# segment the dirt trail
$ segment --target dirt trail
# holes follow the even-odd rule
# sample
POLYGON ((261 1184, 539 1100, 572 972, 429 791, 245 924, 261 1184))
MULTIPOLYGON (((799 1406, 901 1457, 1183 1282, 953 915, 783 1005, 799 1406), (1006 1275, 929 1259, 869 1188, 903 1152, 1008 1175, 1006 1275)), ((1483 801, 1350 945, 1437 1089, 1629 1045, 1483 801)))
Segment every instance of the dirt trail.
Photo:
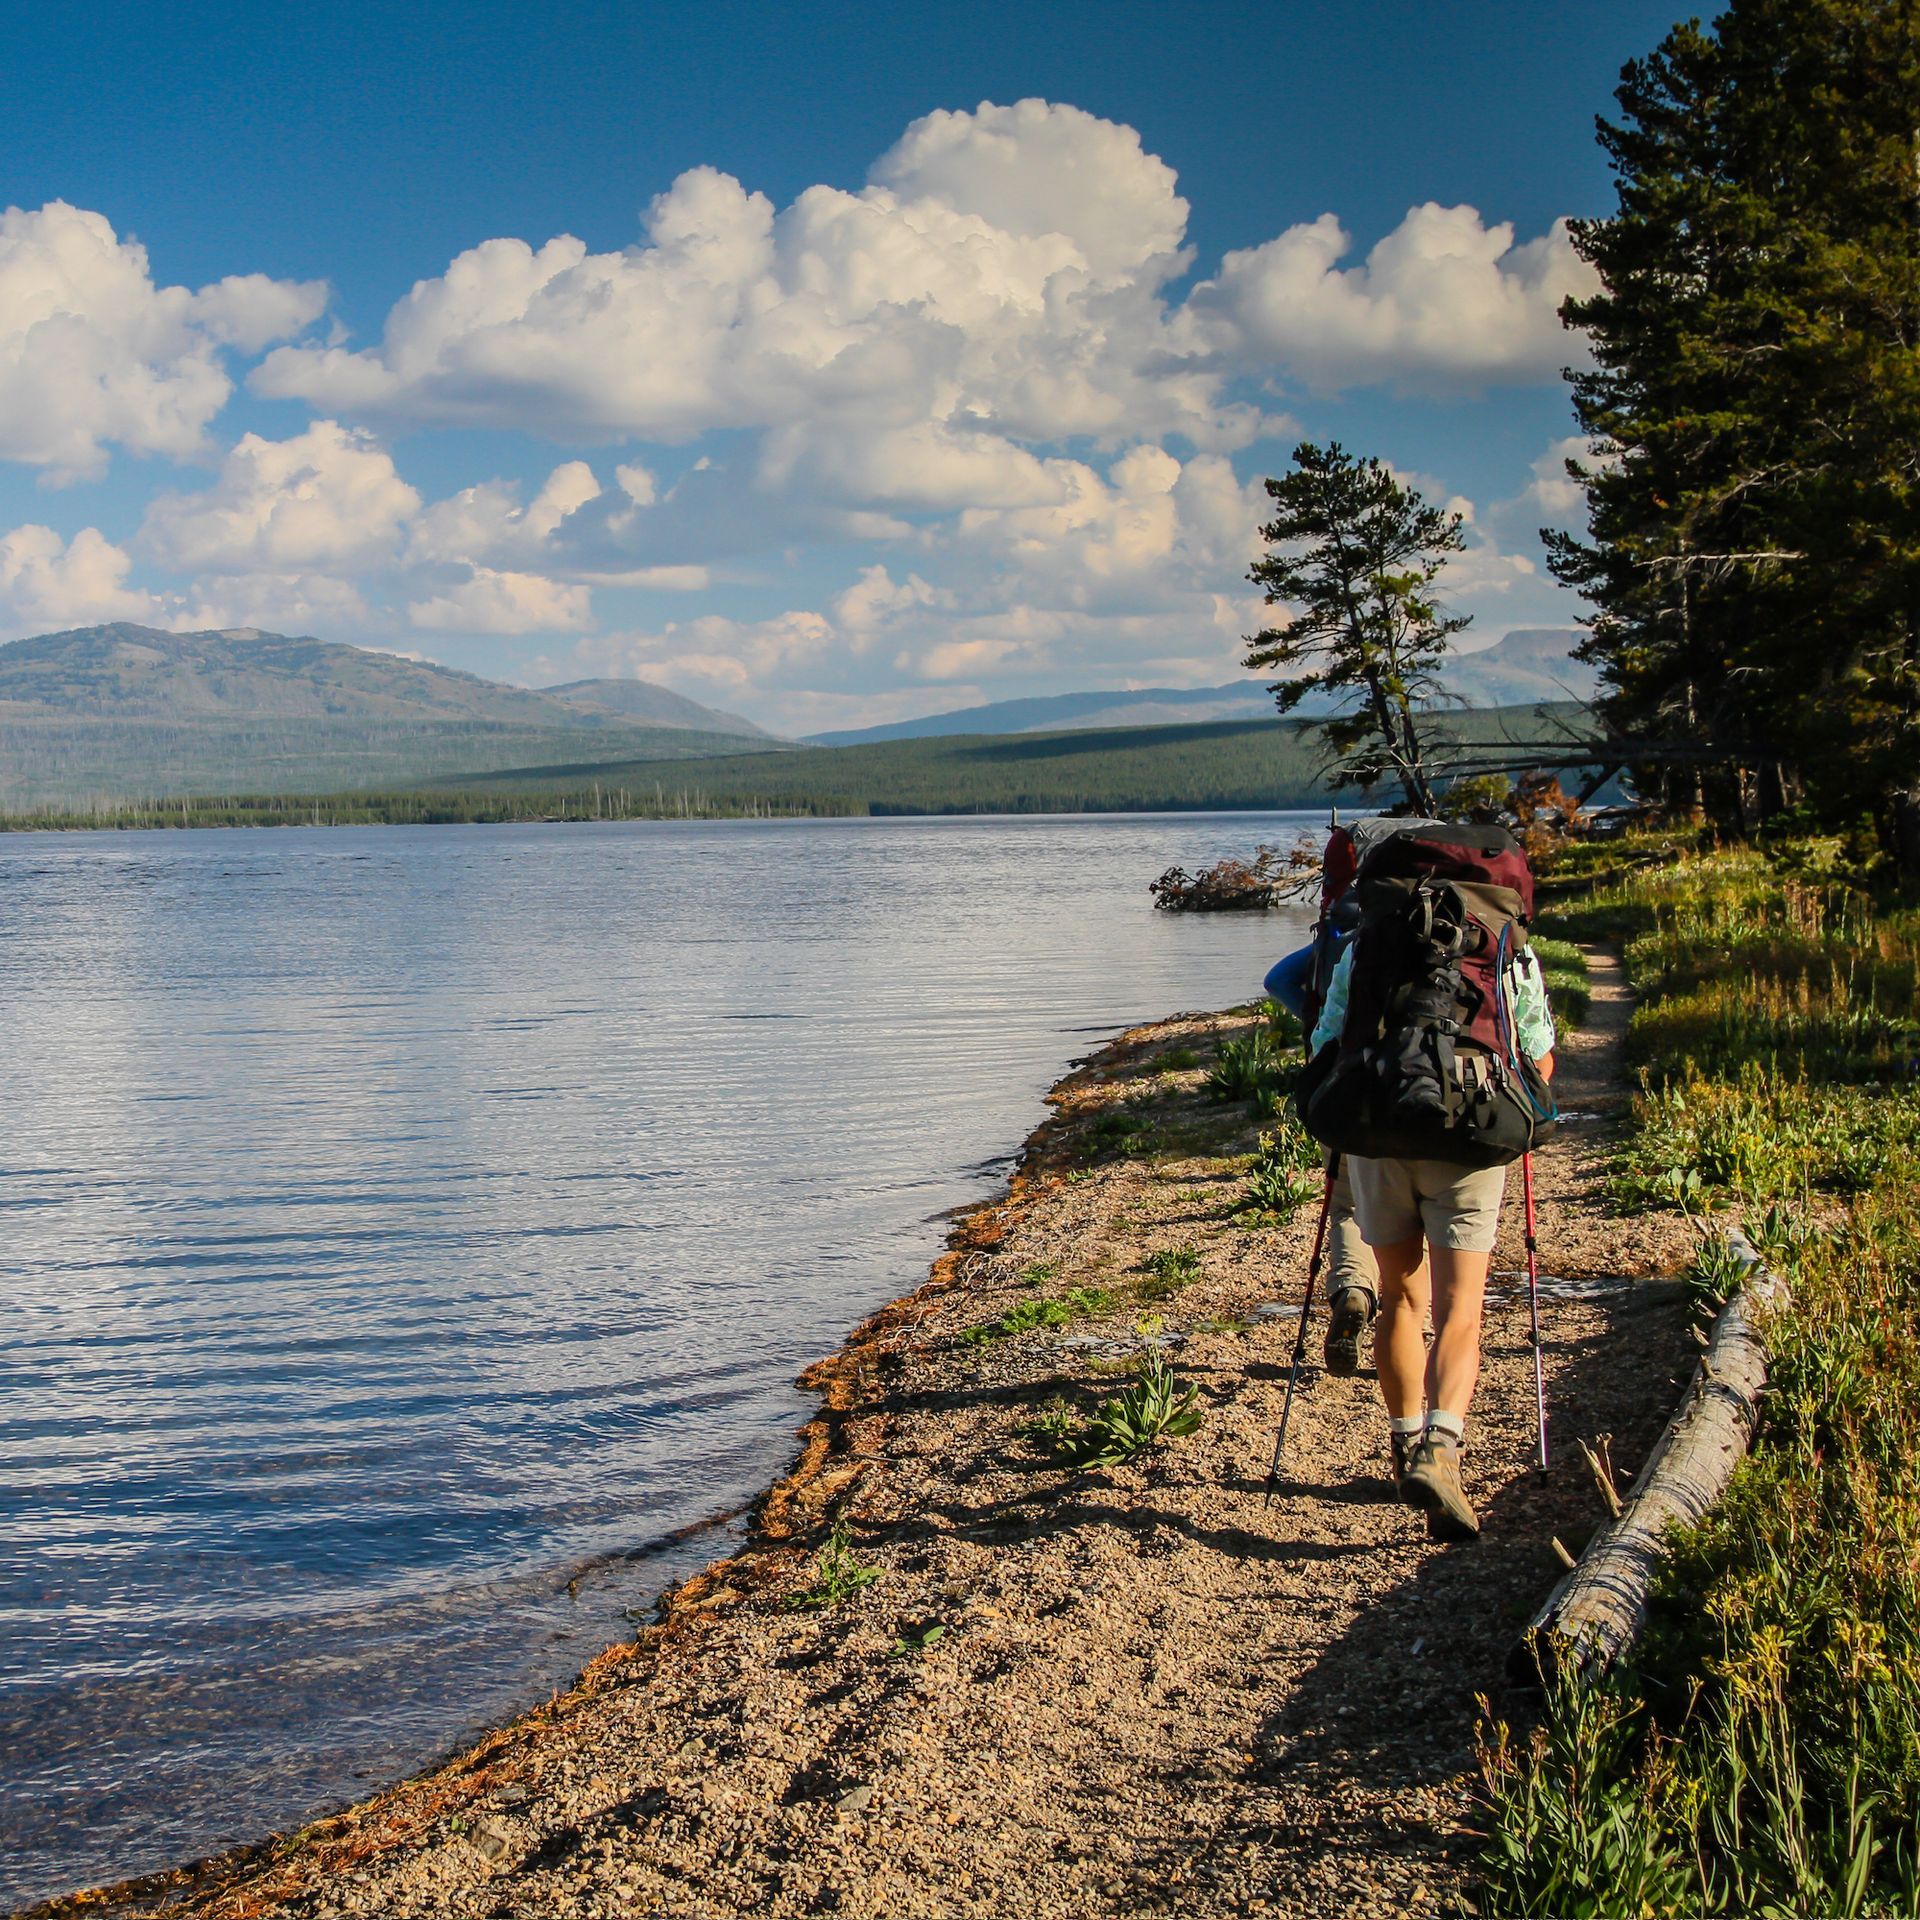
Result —
POLYGON ((1554 1578, 1553 1535, 1578 1550, 1599 1517, 1573 1438, 1606 1430, 1629 1473, 1658 1432, 1691 1359, 1673 1286, 1618 1284, 1681 1263, 1685 1233, 1666 1217, 1608 1218, 1597 1195, 1600 1150, 1625 1101, 1618 1056, 1628 1007, 1616 967, 1596 954, 1592 1021, 1563 1046, 1558 1092, 1577 1117, 1538 1158, 1550 1399, 1562 1465, 1547 1479, 1531 1474, 1533 1394, 1514 1177, 1466 1469, 1486 1527, 1478 1544, 1439 1548, 1390 1496, 1373 1384, 1311 1375, 1300 1397, 1283 1497, 1264 1507, 1261 1484, 1292 1340, 1311 1215, 1260 1231, 1231 1220, 1254 1127, 1203 1097, 1204 1058, 1246 1020, 1202 1015, 1135 1031, 1064 1083, 1008 1199, 965 1222, 927 1287, 872 1320, 814 1379, 826 1398, 797 1472, 770 1497, 752 1547, 674 1595, 663 1624, 600 1661, 574 1692, 436 1771, 269 1850, 121 1897, 106 1911, 241 1916, 855 1915, 1420 1914, 1441 1912, 1461 1881, 1475 1692, 1495 1692, 1514 1632, 1554 1578), (1138 1465, 1078 1477, 1048 1463, 1018 1428, 1061 1396, 1083 1407, 1114 1388, 1139 1315, 1159 1311, 1208 1410, 1202 1430, 1138 1465), (795 1612, 827 1515, 839 1515, 877 1578, 836 1608, 795 1612), (955 1337, 1017 1303, 1100 1285, 1119 1302, 1106 1316, 975 1345, 955 1337), (1201 1278, 1156 1304, 1142 1261, 1173 1247, 1199 1253, 1201 1278), (1151 1126, 1154 1158, 1099 1158, 1140 1125, 1151 1126), (895 1650, 937 1622, 943 1630, 926 1650, 895 1650))

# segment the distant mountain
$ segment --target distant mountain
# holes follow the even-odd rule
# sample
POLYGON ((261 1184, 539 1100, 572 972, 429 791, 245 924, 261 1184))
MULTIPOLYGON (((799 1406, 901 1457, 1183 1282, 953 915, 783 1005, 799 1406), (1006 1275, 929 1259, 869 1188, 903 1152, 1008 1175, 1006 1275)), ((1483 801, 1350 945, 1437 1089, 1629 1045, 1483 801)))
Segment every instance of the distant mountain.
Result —
POLYGON ((1595 667, 1572 658, 1572 649, 1587 636, 1577 629, 1514 629, 1488 648, 1457 656, 1442 676, 1449 690, 1475 708, 1543 701, 1591 700, 1599 687, 1595 667))
MULTIPOLYGON (((807 745, 836 746, 964 734, 992 735, 1256 719, 1274 714, 1272 696, 1251 675, 1247 680, 1199 689, 1108 690, 1003 701, 865 729, 831 732, 809 737, 807 745)), ((1592 668, 1571 658, 1571 648, 1582 636, 1573 629, 1516 629, 1485 649, 1457 656, 1443 675, 1448 691, 1474 709, 1591 697, 1596 684, 1592 668)), ((1310 702, 1299 711, 1310 716, 1317 708, 1310 702)))
POLYGON ((646 723, 601 704, 510 686, 436 664, 338 643, 239 629, 178 633, 119 623, 32 637, 0 646, 0 806, 75 805, 101 798, 334 791, 606 756, 683 758, 777 747, 748 723, 692 706, 669 723, 646 723))
POLYGON ((309 637, 286 637, 249 628, 177 633, 124 623, 41 635, 0 646, 0 717, 17 718, 33 713, 71 718, 198 720, 369 720, 436 719, 574 728, 618 724, 612 713, 585 711, 541 693, 506 685, 433 663, 309 637))
POLYGON ((808 737, 807 746, 849 746, 896 740, 964 735, 994 735, 1254 719, 1272 713, 1272 700, 1256 681, 1219 687, 1085 692, 1002 701, 864 729, 834 731, 808 737))
POLYGON ((544 687, 539 692, 584 712, 610 714, 656 727, 685 728, 750 737, 774 737, 740 715, 703 705, 645 680, 600 678, 544 687))

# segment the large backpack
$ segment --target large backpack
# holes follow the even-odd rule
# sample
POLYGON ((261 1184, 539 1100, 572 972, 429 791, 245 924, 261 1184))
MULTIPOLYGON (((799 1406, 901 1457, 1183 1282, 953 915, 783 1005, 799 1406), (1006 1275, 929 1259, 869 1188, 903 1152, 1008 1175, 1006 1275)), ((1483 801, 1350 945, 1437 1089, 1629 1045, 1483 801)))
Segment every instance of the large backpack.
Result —
POLYGON ((1302 1119, 1314 1136, 1339 1153, 1375 1158, 1428 1158, 1469 1166, 1503 1165, 1546 1139, 1558 1115, 1551 1093, 1519 1045, 1506 975, 1527 944, 1534 889, 1523 851, 1503 829, 1421 821, 1374 843, 1361 859, 1353 889, 1359 908, 1344 1030, 1307 1066, 1296 1095, 1302 1119))

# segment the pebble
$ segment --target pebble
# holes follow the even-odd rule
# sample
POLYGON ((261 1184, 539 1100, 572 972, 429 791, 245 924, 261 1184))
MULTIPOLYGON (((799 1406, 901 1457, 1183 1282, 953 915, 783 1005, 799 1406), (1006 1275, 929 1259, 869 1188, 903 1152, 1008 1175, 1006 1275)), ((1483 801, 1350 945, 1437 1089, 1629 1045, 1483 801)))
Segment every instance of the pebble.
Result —
POLYGON ((498 1864, 514 1850, 514 1838, 509 1830, 495 1823, 483 1821, 477 1824, 470 1836, 471 1843, 488 1862, 498 1864))

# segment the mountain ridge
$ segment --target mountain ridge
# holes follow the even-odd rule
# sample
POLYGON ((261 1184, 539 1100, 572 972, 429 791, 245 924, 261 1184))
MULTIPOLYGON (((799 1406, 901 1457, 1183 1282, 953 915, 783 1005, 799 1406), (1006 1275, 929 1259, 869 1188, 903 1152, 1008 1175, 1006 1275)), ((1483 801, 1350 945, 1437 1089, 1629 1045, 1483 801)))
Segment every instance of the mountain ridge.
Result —
POLYGON ((742 715, 705 705, 644 679, 594 678, 542 687, 534 690, 583 710, 611 713, 654 726, 739 734, 745 737, 778 738, 742 715))
MULTIPOLYGON (((1146 726, 1250 719, 1274 714, 1272 697, 1262 682, 1249 679, 1196 689, 1153 688, 1046 695, 986 704, 863 729, 843 729, 805 737, 806 746, 839 747, 915 738, 1146 726)), ((1591 696, 1596 684, 1593 668, 1571 658, 1569 644, 1582 636, 1574 629, 1514 629, 1487 648, 1454 656, 1442 675, 1450 691, 1476 710, 1591 696)), ((1326 709, 1309 703, 1299 710, 1305 718, 1326 709)))
POLYGON ((0 646, 0 805, 17 808, 118 797, 352 788, 604 755, 683 757, 783 748, 750 723, 657 689, 625 696, 627 712, 597 683, 575 683, 571 700, 400 654, 247 627, 175 632, 122 622, 36 635, 0 646), (635 716, 657 694, 662 718, 635 716))
POLYGON ((545 689, 526 688, 392 651, 246 627, 177 631, 119 622, 30 636, 0 645, 0 715, 124 720, 393 720, 423 718, 594 730, 633 724, 765 737, 753 722, 700 705, 648 682, 588 680, 545 689))

